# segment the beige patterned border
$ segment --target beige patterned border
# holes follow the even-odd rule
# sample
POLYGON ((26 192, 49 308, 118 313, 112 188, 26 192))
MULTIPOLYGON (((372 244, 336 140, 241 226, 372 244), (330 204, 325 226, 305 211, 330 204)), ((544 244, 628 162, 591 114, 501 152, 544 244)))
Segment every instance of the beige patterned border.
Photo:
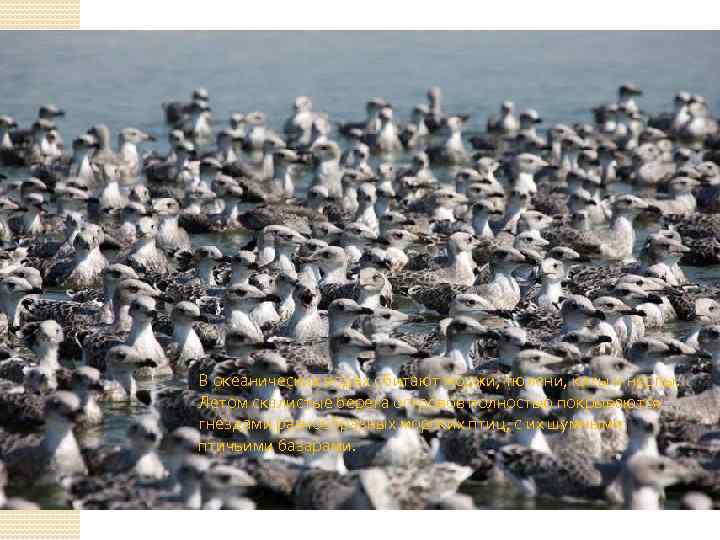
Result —
POLYGON ((80 539, 80 511, 66 511, 44 510, 25 511, 21 510, 11 511, 0 511, 0 540, 65 540, 80 539))
POLYGON ((80 0, 0 0, 0 29, 80 29, 80 0))

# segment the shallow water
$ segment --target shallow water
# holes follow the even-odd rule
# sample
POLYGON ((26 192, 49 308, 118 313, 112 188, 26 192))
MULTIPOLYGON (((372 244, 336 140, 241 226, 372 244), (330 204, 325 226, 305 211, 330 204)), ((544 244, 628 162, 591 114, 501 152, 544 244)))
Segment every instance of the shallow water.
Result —
MULTIPOLYGON (((591 121, 590 107, 613 100, 617 85, 630 80, 646 91, 638 101, 644 110, 655 112, 671 110, 673 94, 680 89, 704 95, 713 111, 720 110, 720 32, 186 32, 4 32, 0 34, 0 71, 4 75, 0 113, 14 116, 23 127, 29 125, 41 104, 53 101, 69 113, 57 122, 67 143, 95 123, 105 122, 115 134, 119 129, 133 125, 159 137, 155 148, 165 151, 166 132, 160 102, 187 98, 193 88, 204 85, 209 91, 216 125, 225 125, 230 112, 265 111, 270 126, 280 130, 297 95, 311 95, 315 109, 328 112, 334 122, 364 118, 364 101, 377 94, 393 103, 397 119, 405 120, 414 104, 424 102, 427 87, 438 83, 444 90, 446 111, 472 114, 466 134, 483 131, 487 115, 496 112, 501 101, 511 98, 519 111, 532 106, 547 123, 591 121)), ((129 416, 142 409, 105 405, 106 418, 102 435, 108 444, 123 444, 129 416)), ((469 484, 464 489, 474 495, 480 507, 525 508, 525 503, 508 495, 469 484)), ((227 251, 235 249, 247 239, 236 234, 193 238, 195 245, 212 243, 227 251)), ((689 269, 690 280, 709 280, 718 277, 717 268, 689 269)), ((47 504, 60 504, 48 490, 19 493, 47 504)), ((553 501, 537 501, 537 508, 568 508, 553 501)), ((26 175, 27 171, 5 170, 12 177, 26 175)), ((677 334, 687 332, 687 324, 674 325, 677 334)), ((158 384, 180 384, 171 379, 158 384)), ((63 292, 47 295, 59 299, 63 292)))

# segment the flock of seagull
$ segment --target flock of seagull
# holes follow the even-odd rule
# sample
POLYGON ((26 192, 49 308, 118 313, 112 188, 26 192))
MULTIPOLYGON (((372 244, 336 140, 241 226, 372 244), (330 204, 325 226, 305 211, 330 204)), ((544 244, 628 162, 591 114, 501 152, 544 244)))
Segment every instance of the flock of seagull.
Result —
POLYGON ((132 127, 119 131, 116 149, 108 126, 97 123, 66 146, 60 132, 64 110, 46 104, 27 130, 9 116, 0 116, 0 239, 0 334, 0 508, 38 508, 23 498, 31 486, 50 486, 62 493, 52 504, 71 508, 304 509, 472 509, 476 491, 632 509, 659 509, 668 502, 690 509, 709 509, 720 500, 720 288, 715 280, 689 281, 687 267, 720 265, 720 133, 703 97, 679 91, 672 112, 652 115, 640 108, 642 90, 624 83, 613 102, 592 108, 592 122, 547 126, 535 109, 516 113, 513 102, 505 102, 480 134, 462 134, 470 115, 446 112, 440 88, 432 87, 406 123, 397 122, 392 104, 378 97, 368 100, 364 121, 332 121, 305 96, 298 97, 281 133, 268 127, 264 113, 232 114, 227 127, 216 125, 207 90, 196 88, 189 101, 163 103, 169 149, 166 155, 141 150, 154 136, 132 127), (113 415, 129 417, 126 439, 119 446, 106 443, 102 422, 113 415))

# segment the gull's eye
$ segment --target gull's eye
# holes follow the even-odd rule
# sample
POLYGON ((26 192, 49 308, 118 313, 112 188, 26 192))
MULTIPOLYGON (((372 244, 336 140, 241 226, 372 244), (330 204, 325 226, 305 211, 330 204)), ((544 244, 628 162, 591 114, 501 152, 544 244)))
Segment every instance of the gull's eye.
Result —
POLYGON ((231 475, 227 474, 224 474, 219 476, 219 480, 223 483, 229 483, 231 479, 231 475))
POLYGON ((391 316, 390 314, 386 314, 381 317, 384 319, 388 320, 392 317, 391 316))
POLYGON ((663 471, 667 468, 666 467, 664 463, 661 463, 657 465, 657 469, 662 472, 663 471))

